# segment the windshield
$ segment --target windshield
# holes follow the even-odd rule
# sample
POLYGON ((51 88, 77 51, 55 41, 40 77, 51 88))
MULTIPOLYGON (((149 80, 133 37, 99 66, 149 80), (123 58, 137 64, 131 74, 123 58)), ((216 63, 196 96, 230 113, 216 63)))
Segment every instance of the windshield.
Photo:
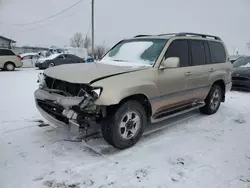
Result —
POLYGON ((242 57, 238 59, 234 62, 233 67, 241 67, 250 68, 250 57, 242 57))
POLYGON ((141 64, 148 65, 152 66, 154 64, 163 48, 167 41, 168 40, 160 39, 134 39, 132 40, 125 40, 116 45, 116 46, 107 53, 101 61, 107 61, 125 62, 137 64, 141 64))

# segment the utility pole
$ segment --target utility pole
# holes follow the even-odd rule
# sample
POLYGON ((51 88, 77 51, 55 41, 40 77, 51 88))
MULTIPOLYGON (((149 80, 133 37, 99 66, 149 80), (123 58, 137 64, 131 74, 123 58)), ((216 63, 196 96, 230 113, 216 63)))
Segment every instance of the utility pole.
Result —
POLYGON ((92 56, 94 59, 94 0, 92 0, 92 56))

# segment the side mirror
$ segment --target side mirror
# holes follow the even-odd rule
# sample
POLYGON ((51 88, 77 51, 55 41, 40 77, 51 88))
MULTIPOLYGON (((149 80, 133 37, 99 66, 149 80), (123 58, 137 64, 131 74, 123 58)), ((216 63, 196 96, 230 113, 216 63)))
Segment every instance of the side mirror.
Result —
POLYGON ((162 64, 161 67, 161 69, 168 68, 175 68, 179 67, 180 63, 180 58, 178 57, 170 57, 166 59, 165 60, 162 64))

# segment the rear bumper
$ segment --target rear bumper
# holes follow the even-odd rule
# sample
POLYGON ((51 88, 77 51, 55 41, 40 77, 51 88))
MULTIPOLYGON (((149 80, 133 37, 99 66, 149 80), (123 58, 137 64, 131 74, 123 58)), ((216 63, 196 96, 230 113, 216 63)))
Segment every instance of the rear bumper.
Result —
POLYGON ((232 89, 235 90, 245 90, 250 91, 250 81, 233 81, 232 84, 232 89))
POLYGON ((16 68, 21 68, 23 66, 23 62, 21 61, 15 64, 16 68))

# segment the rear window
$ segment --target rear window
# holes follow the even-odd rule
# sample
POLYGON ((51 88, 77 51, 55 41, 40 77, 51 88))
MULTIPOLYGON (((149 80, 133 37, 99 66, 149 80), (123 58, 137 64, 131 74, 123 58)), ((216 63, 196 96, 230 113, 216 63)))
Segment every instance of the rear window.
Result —
POLYGON ((0 56, 10 56, 15 55, 11 50, 5 49, 0 49, 0 56))
POLYGON ((211 57, 211 63, 222 63, 226 62, 226 54, 225 49, 222 43, 218 42, 210 41, 208 43, 210 51, 211 57))

